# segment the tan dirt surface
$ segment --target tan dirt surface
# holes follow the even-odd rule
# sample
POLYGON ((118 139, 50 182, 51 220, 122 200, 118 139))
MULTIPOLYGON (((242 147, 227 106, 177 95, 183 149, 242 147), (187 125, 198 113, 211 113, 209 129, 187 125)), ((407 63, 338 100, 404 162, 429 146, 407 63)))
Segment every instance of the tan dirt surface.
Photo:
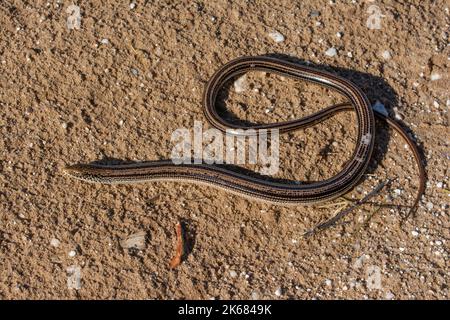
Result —
MULTIPOLYGON (((449 145, 449 3, 443 1, 136 1, 134 7, 127 1, 34 1, 2 0, 0 10, 0 298, 5 299, 393 299, 448 299, 449 267, 449 145), (281 206, 262 203, 208 187, 186 183, 160 182, 135 185, 105 185, 84 183, 63 175, 62 170, 68 164, 117 159, 131 161, 168 159, 174 146, 170 134, 179 127, 192 128, 195 120, 208 127, 202 112, 202 88, 216 69, 238 56, 275 54, 342 75, 362 88, 373 104, 378 100, 408 128, 422 149, 428 177, 426 193, 416 215, 401 225, 402 215, 413 201, 418 184, 416 163, 401 137, 378 122, 375 154, 365 177, 347 197, 360 198, 387 177, 396 181, 365 205, 350 214, 336 226, 305 240, 302 233, 335 214, 339 206, 281 206), (188 238, 189 252, 177 269, 168 267, 176 247, 176 223, 181 222, 188 238), (69 29, 67 8, 72 4, 81 7, 81 29, 69 29), (367 26, 374 5, 381 12, 379 30, 367 26), (276 30, 285 37, 279 44, 268 35, 276 30), (377 204, 394 204, 375 211, 377 204)), ((327 89, 264 73, 248 73, 245 92, 236 93, 232 83, 222 90, 221 102, 230 117, 260 123, 284 120, 307 115, 343 98, 327 89)), ((355 116, 351 112, 340 114, 316 126, 280 137, 280 170, 275 177, 317 182, 337 174, 351 155, 356 139, 355 116)))

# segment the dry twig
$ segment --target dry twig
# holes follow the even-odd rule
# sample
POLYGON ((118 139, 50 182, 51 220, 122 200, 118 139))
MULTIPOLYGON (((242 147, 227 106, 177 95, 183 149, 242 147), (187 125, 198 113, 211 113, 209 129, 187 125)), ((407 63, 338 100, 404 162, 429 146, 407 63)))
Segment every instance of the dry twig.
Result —
POLYGON ((181 223, 177 223, 176 228, 176 238, 177 236, 176 245, 176 250, 175 255, 172 259, 170 263, 170 268, 174 269, 175 268, 181 263, 181 259, 183 254, 183 241, 182 228, 181 223))

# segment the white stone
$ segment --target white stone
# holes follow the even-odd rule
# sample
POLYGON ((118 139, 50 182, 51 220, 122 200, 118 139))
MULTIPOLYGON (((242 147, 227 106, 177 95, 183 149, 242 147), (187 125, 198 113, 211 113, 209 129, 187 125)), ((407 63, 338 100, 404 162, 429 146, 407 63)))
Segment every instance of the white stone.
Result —
POLYGON ((138 76, 139 75, 139 71, 137 69, 133 68, 130 69, 131 73, 135 76, 138 76))
POLYGON ((109 43, 109 40, 105 38, 103 38, 102 40, 101 38, 101 42, 100 40, 101 44, 103 44, 105 45, 109 43))
POLYGON ((385 60, 389 60, 391 57, 391 55, 389 51, 387 50, 386 50, 382 52, 382 56, 385 60))
POLYGON ((282 290, 280 287, 276 289, 275 294, 277 296, 281 296, 282 294, 282 290))
POLYGON ((336 56, 337 54, 337 50, 333 47, 329 48, 327 51, 326 49, 325 55, 332 57, 336 56))
POLYGON ((388 291, 385 296, 385 297, 387 300, 391 300, 395 297, 393 293, 389 291, 388 291))
POLYGON ((237 272, 233 270, 229 270, 231 271, 229 272, 231 277, 234 278, 237 276, 237 272))
POLYGON ((53 237, 50 241, 50 245, 54 247, 58 247, 60 245, 60 241, 58 239, 54 238, 53 237))
POLYGON ((395 119, 400 120, 402 120, 402 117, 400 113, 399 112, 397 107, 395 107, 393 108, 394 114, 395 119))
POLYGON ((285 39, 285 38, 280 32, 276 31, 272 32, 271 32, 268 34, 269 36, 274 42, 279 43, 283 42, 285 39))
POLYGON ((417 236, 420 234, 416 231, 414 229, 411 233, 412 235, 416 237, 417 236))
POLYGON ((432 210, 434 206, 433 203, 429 202, 426 204, 426 208, 429 210, 432 210))
POLYGON ((70 257, 74 257, 76 255, 76 251, 73 250, 69 252, 68 255, 70 257))
POLYGON ((234 82, 234 88, 236 93, 241 93, 245 91, 247 87, 246 79, 246 75, 244 75, 240 77, 234 82))
POLYGON ((365 254, 361 255, 358 259, 357 258, 353 265, 353 267, 359 269, 357 268, 361 268, 363 264, 369 257, 366 255, 365 254))
POLYGON ((430 77, 431 81, 435 81, 441 79, 441 75, 437 73, 432 73, 430 77))
POLYGON ((144 249, 145 247, 145 240, 146 232, 144 231, 139 231, 130 235, 126 238, 120 241, 120 244, 122 248, 127 249, 133 248, 140 249, 144 249))
POLYGON ((72 289, 77 290, 81 289, 81 268, 78 266, 74 265, 67 267, 66 271, 68 275, 67 280, 67 285, 68 289, 72 289))

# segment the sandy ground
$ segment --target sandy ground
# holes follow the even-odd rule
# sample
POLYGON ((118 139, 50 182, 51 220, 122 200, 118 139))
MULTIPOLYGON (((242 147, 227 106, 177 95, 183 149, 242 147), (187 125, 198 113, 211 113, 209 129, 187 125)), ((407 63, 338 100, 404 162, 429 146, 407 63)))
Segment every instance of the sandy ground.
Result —
MULTIPOLYGON (((67 28, 69 1, 0 1, 0 299, 145 299, 149 298, 232 299, 448 299, 449 268, 448 169, 449 47, 449 6, 445 1, 179 1, 136 1, 132 7, 128 1, 74 1, 81 9, 81 29, 67 28), (238 55, 279 54, 332 71, 357 83, 373 102, 379 101, 408 127, 423 151, 428 176, 427 189, 416 216, 401 224, 401 205, 411 204, 418 185, 416 164, 401 138, 379 123, 374 158, 364 179, 349 195, 358 199, 387 177, 397 179, 372 202, 397 205, 374 212, 376 205, 365 205, 348 216, 344 223, 306 240, 301 235, 317 223, 333 216, 338 206, 312 206, 284 207, 249 200, 207 187, 173 182, 115 186, 87 184, 62 175, 64 165, 102 160, 152 160, 169 158, 172 149, 171 132, 180 127, 192 128, 195 119, 208 126, 201 110, 202 87, 217 68, 238 55), (175 225, 181 220, 189 237, 190 253, 177 269, 168 268, 175 249, 175 225), (367 25, 371 4, 379 9, 380 30, 367 25), (278 31, 285 39, 277 44, 268 34, 278 31)), ((351 113, 336 116, 312 128, 280 137, 280 177, 308 181, 321 180, 336 174, 350 157, 355 141, 355 116, 351 113)), ((232 85, 224 89, 222 104, 237 118, 257 122, 277 121, 309 114, 343 98, 328 90, 272 75, 252 73, 247 76, 247 90, 237 94, 232 85)))

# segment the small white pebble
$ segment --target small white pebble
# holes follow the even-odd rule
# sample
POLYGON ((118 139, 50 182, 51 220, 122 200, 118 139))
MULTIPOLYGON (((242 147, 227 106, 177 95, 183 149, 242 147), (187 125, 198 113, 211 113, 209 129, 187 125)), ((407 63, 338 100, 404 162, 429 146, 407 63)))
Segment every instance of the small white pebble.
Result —
POLYGON ((433 106, 436 108, 439 108, 439 104, 440 105, 438 101, 434 100, 433 102, 433 106))
POLYGON ((435 245, 440 246, 442 245, 442 241, 438 240, 436 240, 435 243, 435 245))
POLYGON ((255 300, 259 300, 259 294, 255 291, 253 291, 251 295, 252 299, 255 300))
POLYGON ((399 247, 400 252, 404 252, 405 250, 405 248, 403 247, 399 247))
POLYGON ((325 283, 327 286, 331 286, 332 282, 330 279, 326 279, 325 282, 325 283))
POLYGON ((351 58, 353 57, 353 56, 352 52, 347 52, 347 56, 351 58))
POLYGON ((443 183, 441 182, 437 182, 436 185, 438 188, 442 188, 443 187, 443 183))
POLYGON ((441 79, 441 75, 437 73, 432 73, 430 77, 431 81, 435 81, 441 79))
POLYGON ((426 204, 426 208, 429 210, 432 210, 434 206, 433 203, 429 202, 426 204))
POLYGON ((388 291, 385 296, 385 297, 387 300, 391 300, 395 297, 393 293, 389 291, 388 291))
POLYGON ((231 277, 234 278, 237 276, 237 272, 233 270, 229 270, 231 271, 229 272, 231 277))
POLYGON ((122 121, 121 119, 118 124, 120 125, 118 126, 122 126, 124 123, 123 119, 122 121))
POLYGON ((50 245, 54 247, 58 247, 60 245, 60 241, 58 239, 54 238, 53 237, 50 241, 50 245))
POLYGON ((337 32, 336 35, 339 39, 340 38, 343 36, 343 33, 341 32, 337 32))
POLYGON ((107 45, 109 42, 109 40, 105 38, 101 39, 100 43, 101 41, 101 44, 107 45))
POLYGON ((414 237, 418 236, 420 234, 416 231, 414 229, 411 233, 414 237))
POLYGON ((283 42, 285 39, 285 38, 280 32, 276 31, 272 32, 271 32, 268 34, 269 36, 274 42, 279 43, 283 42))
POLYGON ((240 77, 234 82, 234 88, 236 93, 241 93, 245 91, 247 87, 246 80, 246 75, 244 75, 240 77))
POLYGON ((130 69, 131 73, 135 76, 138 76, 139 75, 139 71, 137 69, 133 68, 130 69))
POLYGON ((282 294, 282 290, 280 287, 276 289, 275 294, 277 296, 281 296, 282 294))
POLYGON ((77 290, 81 289, 81 268, 78 266, 74 265, 67 267, 66 271, 68 275, 67 280, 67 285, 68 289, 72 289, 77 290))
POLYGON ((134 1, 130 3, 129 7, 132 11, 136 6, 136 3, 134 1))
POLYGON ((400 113, 399 112, 397 107, 395 107, 393 108, 394 114, 395 119, 400 120, 402 120, 402 117, 400 113))
POLYGON ((326 49, 325 55, 332 57, 335 57, 333 56, 337 55, 337 50, 333 47, 329 48, 327 51, 326 49))
POLYGON ((73 250, 69 252, 68 255, 70 257, 74 257, 76 254, 77 253, 73 250))
POLYGON ((67 123, 62 123, 61 125, 63 129, 67 129, 67 123))
POLYGON ((382 56, 385 60, 389 60, 391 57, 391 55, 389 51, 387 50, 386 50, 382 52, 382 56))

